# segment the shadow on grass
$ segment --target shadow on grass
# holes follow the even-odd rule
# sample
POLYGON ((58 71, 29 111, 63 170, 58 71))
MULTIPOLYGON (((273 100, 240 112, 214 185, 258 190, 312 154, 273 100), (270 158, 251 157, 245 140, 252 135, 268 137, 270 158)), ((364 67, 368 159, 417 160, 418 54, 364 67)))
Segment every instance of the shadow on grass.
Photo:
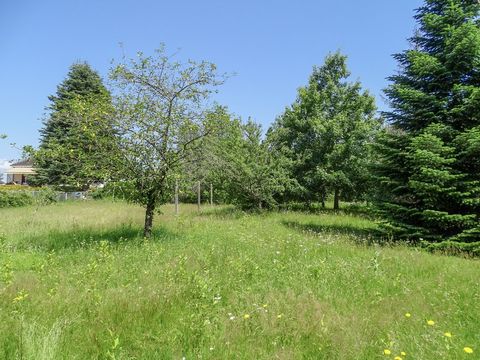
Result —
MULTIPOLYGON (((76 228, 66 231, 53 230, 41 235, 31 237, 27 237, 21 240, 18 245, 19 248, 39 249, 48 251, 66 249, 68 248, 73 249, 86 248, 102 241, 106 241, 112 244, 140 241, 143 241, 143 228, 139 226, 134 226, 129 224, 120 226, 115 228, 102 229, 88 228, 76 228)), ((151 236, 153 241, 162 241, 171 239, 176 236, 164 228, 160 227, 155 227, 151 236)))
POLYGON ((281 222, 285 226, 299 231, 318 234, 336 234, 348 236, 353 238, 355 242, 366 244, 374 243, 376 238, 377 232, 375 229, 366 227, 361 227, 349 224, 328 224, 306 223, 302 223, 295 221, 284 221, 281 222))
POLYGON ((238 208, 233 205, 219 205, 221 206, 209 207, 204 207, 201 211, 200 216, 213 217, 223 219, 237 219, 249 214, 249 212, 242 210, 238 208))
POLYGON ((343 203, 339 210, 334 210, 332 206, 322 207, 320 203, 289 203, 280 205, 279 209, 285 211, 295 211, 314 214, 321 214, 344 215, 355 215, 364 217, 371 218, 373 212, 372 208, 364 203, 343 203))

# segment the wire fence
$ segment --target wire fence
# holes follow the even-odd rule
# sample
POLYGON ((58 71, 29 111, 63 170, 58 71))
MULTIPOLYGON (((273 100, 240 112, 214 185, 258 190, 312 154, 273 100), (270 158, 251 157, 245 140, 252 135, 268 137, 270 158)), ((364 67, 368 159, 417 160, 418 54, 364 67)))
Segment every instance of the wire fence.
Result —
MULTIPOLYGON (((73 200, 85 200, 90 199, 90 196, 88 192, 84 192, 79 191, 75 192, 57 192, 56 195, 56 200, 60 202, 62 201, 73 200)), ((41 196, 42 192, 40 191, 31 191, 32 196, 34 197, 41 196)))

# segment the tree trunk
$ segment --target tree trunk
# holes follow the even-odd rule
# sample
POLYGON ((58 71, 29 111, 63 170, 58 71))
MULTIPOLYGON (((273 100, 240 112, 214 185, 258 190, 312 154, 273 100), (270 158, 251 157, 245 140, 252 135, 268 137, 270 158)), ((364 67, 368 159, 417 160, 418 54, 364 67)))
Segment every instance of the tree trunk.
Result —
POLYGON ((326 206, 325 203, 325 198, 326 196, 325 191, 322 191, 321 196, 321 205, 324 210, 326 206))
POLYGON ((152 233, 153 224, 153 220, 155 208, 155 199, 153 198, 149 198, 147 202, 145 217, 144 231, 143 236, 144 234, 144 238, 150 238, 152 233))
POLYGON ((339 203, 340 191, 337 187, 334 192, 334 210, 337 211, 339 210, 339 203))

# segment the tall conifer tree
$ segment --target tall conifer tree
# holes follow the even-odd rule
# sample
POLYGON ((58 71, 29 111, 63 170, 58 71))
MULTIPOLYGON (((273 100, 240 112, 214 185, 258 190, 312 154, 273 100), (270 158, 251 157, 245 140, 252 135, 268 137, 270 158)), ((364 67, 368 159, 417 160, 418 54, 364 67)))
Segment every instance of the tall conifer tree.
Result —
POLYGON ((418 9, 415 16, 420 28, 411 39, 412 48, 394 56, 400 66, 400 71, 390 78, 391 84, 385 91, 392 109, 384 115, 391 125, 379 139, 378 149, 379 159, 376 170, 379 186, 377 201, 378 208, 387 220, 384 227, 397 238, 413 241, 427 241, 432 248, 460 248, 475 251, 480 245, 480 129, 480 37, 479 16, 480 6, 477 0, 426 0, 423 6, 418 9))
POLYGON ((87 63, 74 63, 64 81, 58 85, 56 94, 49 97, 51 103, 47 108, 49 113, 40 131, 41 139, 39 151, 33 156, 37 173, 34 179, 34 183, 41 184, 48 184, 77 189, 86 189, 92 182, 103 179, 101 161, 105 158, 101 153, 112 134, 111 128, 108 124, 107 114, 111 105, 110 95, 97 72, 92 69, 87 63))

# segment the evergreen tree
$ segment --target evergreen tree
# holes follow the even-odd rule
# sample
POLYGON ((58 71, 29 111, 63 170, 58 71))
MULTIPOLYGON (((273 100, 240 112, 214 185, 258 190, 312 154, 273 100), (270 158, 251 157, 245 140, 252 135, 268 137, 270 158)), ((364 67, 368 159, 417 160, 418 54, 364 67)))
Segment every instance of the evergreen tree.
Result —
POLYGON ((41 185, 46 184, 61 186, 65 188, 86 189, 92 182, 104 179, 104 157, 101 152, 108 140, 112 135, 111 126, 108 125, 108 114, 111 105, 110 94, 103 84, 99 75, 86 63, 76 63, 71 66, 66 78, 57 88, 56 94, 49 97, 51 102, 47 109, 49 113, 40 132, 41 138, 39 150, 33 156, 37 174, 33 179, 34 183, 41 185))
POLYGON ((340 198, 348 199, 362 197, 365 192, 368 176, 367 166, 370 152, 368 145, 373 140, 373 136, 380 123, 375 116, 374 99, 367 91, 363 91, 360 83, 347 81, 350 75, 346 63, 346 57, 338 52, 327 57, 323 66, 314 69, 307 86, 299 89, 297 100, 275 122, 268 135, 270 140, 281 153, 285 152, 294 163, 293 177, 300 183, 299 192, 292 194, 293 198, 302 198, 308 201, 319 200, 324 204, 327 194, 333 192, 334 196, 334 208, 338 210, 340 198))
POLYGON ((415 17, 420 28, 411 39, 412 48, 394 56, 400 64, 400 72, 390 78, 392 83, 385 91, 392 109, 384 115, 391 125, 379 139, 376 171, 379 187, 376 201, 380 212, 387 220, 384 227, 397 238, 418 241, 424 240, 435 244, 430 247, 475 248, 475 243, 480 244, 480 170, 479 165, 480 143, 480 52, 479 3, 475 0, 426 0, 423 6, 418 9, 415 17))

